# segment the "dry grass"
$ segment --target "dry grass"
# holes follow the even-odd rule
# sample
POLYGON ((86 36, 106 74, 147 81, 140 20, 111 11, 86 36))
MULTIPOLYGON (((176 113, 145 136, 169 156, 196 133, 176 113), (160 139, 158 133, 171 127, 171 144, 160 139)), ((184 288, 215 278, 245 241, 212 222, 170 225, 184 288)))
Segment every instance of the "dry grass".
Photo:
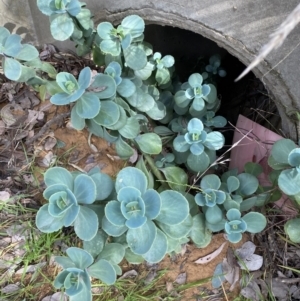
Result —
POLYGON ((238 81, 248 73, 264 59, 272 50, 277 48, 282 45, 282 44, 291 31, 295 28, 300 21, 300 4, 298 4, 298 5, 279 27, 270 37, 271 37, 270 41, 262 47, 259 53, 256 57, 251 63, 242 73, 235 81, 238 81))

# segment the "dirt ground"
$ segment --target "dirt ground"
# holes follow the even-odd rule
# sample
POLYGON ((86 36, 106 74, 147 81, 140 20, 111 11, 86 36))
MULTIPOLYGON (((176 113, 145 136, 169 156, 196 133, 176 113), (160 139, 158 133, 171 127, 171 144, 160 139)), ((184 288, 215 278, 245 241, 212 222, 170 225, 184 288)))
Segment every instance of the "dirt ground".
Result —
MULTIPOLYGON (((42 193, 44 189, 43 180, 43 172, 50 166, 56 164, 71 170, 87 171, 96 166, 109 175, 114 178, 121 169, 129 163, 119 159, 112 145, 102 139, 95 136, 90 136, 87 130, 77 131, 71 127, 69 117, 70 108, 66 106, 56 107, 47 100, 41 101, 35 92, 20 84, 7 82, 0 77, 0 108, 1 112, 0 129, 0 190, 8 193, 12 196, 24 194, 30 196, 22 201, 26 207, 38 209, 43 202, 42 193)), ((133 269, 139 273, 137 279, 157 274, 162 270, 166 272, 157 285, 166 286, 166 290, 171 296, 185 301, 192 300, 227 301, 232 300, 240 294, 239 283, 231 293, 227 284, 217 290, 212 288, 209 280, 199 285, 200 280, 212 277, 216 266, 225 258, 228 250, 238 248, 251 238, 245 235, 240 243, 234 245, 226 241, 223 234, 216 234, 209 246, 201 250, 190 244, 186 245, 181 254, 174 256, 166 256, 161 263, 152 267, 145 264, 135 265, 130 265, 124 260, 121 265, 123 272, 133 269), (208 263, 202 265, 194 263, 196 260, 210 254, 219 248, 224 243, 224 247, 221 253, 208 263)), ((285 276, 294 279, 297 275, 278 268, 277 264, 289 266, 300 269, 299 250, 288 244, 282 237, 282 227, 284 220, 276 212, 268 218, 270 224, 264 233, 257 236, 258 252, 265 256, 263 269, 273 276, 280 272, 280 277, 285 276)), ((46 265, 37 276, 31 289, 32 274, 13 276, 13 283, 21 283, 35 296, 38 301, 56 291, 45 279, 54 279, 59 270, 56 266, 46 265)), ((257 113, 252 119, 256 120, 260 112, 253 110, 256 102, 260 101, 256 95, 245 103, 243 94, 234 102, 230 99, 230 106, 225 102, 224 109, 233 115, 226 118, 234 123, 234 118, 240 113, 241 103, 244 110, 248 109, 248 115, 257 113)), ((0 214, 0 230, 4 232, 5 223, 1 224, 1 220, 9 220, 0 214)), ((252 83, 250 96, 254 88, 258 90, 262 87, 256 87, 252 83)))

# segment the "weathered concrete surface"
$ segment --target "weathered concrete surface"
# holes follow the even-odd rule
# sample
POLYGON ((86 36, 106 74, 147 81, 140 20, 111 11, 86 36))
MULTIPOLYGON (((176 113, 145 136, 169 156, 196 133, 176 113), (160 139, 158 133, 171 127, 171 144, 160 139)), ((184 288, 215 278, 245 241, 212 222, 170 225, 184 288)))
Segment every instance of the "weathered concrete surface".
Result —
MULTIPOLYGON (((209 0, 124 0, 120 1, 98 0, 86 0, 87 6, 95 16, 95 24, 106 19, 117 24, 128 14, 137 14, 144 18, 148 23, 173 26, 193 31, 202 35, 214 41, 245 64, 249 64, 262 45, 267 42, 269 36, 298 4, 298 0, 283 1, 279 0, 209 0)), ((290 121, 288 117, 294 109, 300 111, 300 86, 299 82, 300 50, 300 26, 298 26, 279 49, 271 53, 266 60, 252 71, 263 81, 273 97, 282 118, 282 127, 284 132, 296 138, 294 123, 290 121)), ((1 16, 0 25, 9 22, 28 27, 28 34, 34 42, 41 44, 53 41, 50 34, 48 18, 40 13, 36 8, 36 0, 21 0, 17 1, 7 0, 1 0, 0 5, 1 16)), ((187 53, 192 45, 185 45, 187 53)))
POLYGON ((31 14, 31 10, 28 1, 22 1, 0 0, 0 26, 4 26, 14 33, 21 34, 23 38, 29 41, 37 42, 33 21, 31 14))
MULTIPOLYGON (((49 18, 41 13, 38 9, 36 4, 36 0, 0 0, 0 26, 4 26, 9 29, 13 33, 20 34, 25 42, 30 42, 36 45, 42 45, 45 43, 50 43, 54 42, 50 32, 49 22, 49 18)), ((64 48, 72 47, 72 42, 56 42, 56 46, 64 48)))

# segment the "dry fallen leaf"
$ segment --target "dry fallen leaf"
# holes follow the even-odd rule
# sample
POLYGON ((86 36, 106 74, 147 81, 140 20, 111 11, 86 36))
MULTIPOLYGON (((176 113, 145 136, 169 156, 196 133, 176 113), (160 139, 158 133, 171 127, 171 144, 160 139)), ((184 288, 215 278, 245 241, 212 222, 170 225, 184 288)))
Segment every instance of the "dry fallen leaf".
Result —
POLYGON ((39 56, 41 60, 45 60, 49 58, 55 53, 57 53, 57 51, 54 45, 50 44, 44 44, 43 49, 44 50, 40 52, 39 56))
POLYGON ((54 247, 59 247, 61 252, 66 252, 66 250, 67 250, 69 246, 61 240, 57 240, 54 244, 54 247))
POLYGON ((0 259, 0 269, 6 269, 12 267, 14 265, 13 261, 14 263, 14 258, 13 254, 7 253, 3 255, 2 255, 0 259))
POLYGON ((183 244, 181 247, 180 255, 182 256, 186 253, 187 249, 187 244, 183 244))
POLYGON ((224 258, 222 263, 222 267, 225 279, 231 284, 234 282, 235 268, 234 266, 229 265, 227 258, 224 258))
POLYGON ((28 97, 24 97, 18 100, 17 101, 18 104, 24 109, 30 109, 31 107, 31 102, 29 98, 28 97))
POLYGON ((166 282, 166 289, 167 291, 170 295, 170 297, 175 297, 176 301, 180 296, 180 294, 178 294, 176 290, 175 290, 172 282, 166 282))
POLYGON ((166 289, 168 293, 169 291, 169 293, 174 289, 173 284, 172 282, 166 282, 166 289))
POLYGON ((7 283, 7 279, 9 279, 14 275, 14 271, 16 267, 16 265, 14 265, 4 271, 1 275, 0 273, 0 285, 4 285, 2 284, 7 283))
POLYGON ((79 171, 83 173, 85 173, 85 170, 78 166, 78 165, 71 163, 68 164, 73 167, 79 171))
POLYGON ((38 165, 42 167, 48 167, 53 164, 54 164, 55 161, 57 157, 58 156, 54 155, 53 154, 51 151, 47 153, 43 158, 38 161, 38 165))
POLYGON ((97 166, 97 165, 96 161, 95 163, 90 163, 86 165, 85 164, 84 171, 84 172, 88 173, 91 169, 97 166))
POLYGON ((259 301, 260 299, 261 292, 259 287, 255 281, 251 281, 247 284, 248 285, 241 290, 241 295, 248 299, 255 301, 259 301))
POLYGON ((18 284, 10 284, 1 289, 1 292, 4 294, 8 294, 18 291, 20 288, 18 284))
POLYGON ((293 285, 290 289, 290 293, 295 300, 300 300, 300 286, 293 285))
POLYGON ((277 280, 278 279, 272 279, 271 284, 271 290, 274 296, 278 298, 283 301, 284 300, 291 300, 287 297, 289 297, 289 289, 288 285, 282 282, 277 280))
POLYGON ((229 289, 231 291, 233 291, 235 287, 239 280, 240 276, 240 268, 237 262, 237 260, 232 249, 233 248, 228 248, 226 258, 224 258, 222 265, 223 270, 225 274, 225 278, 231 285, 229 289))
POLYGON ((66 125, 66 128, 72 130, 76 130, 73 126, 71 122, 72 121, 68 121, 66 125))
POLYGON ((177 283, 181 285, 181 284, 185 284, 187 279, 187 277, 186 273, 182 273, 178 275, 175 281, 175 283, 177 283))
POLYGON ((44 112, 33 110, 28 110, 28 116, 25 122, 27 125, 28 123, 28 128, 31 130, 35 124, 36 124, 38 120, 43 120, 44 116, 44 112))
POLYGON ((22 268, 16 271, 16 274, 23 274, 24 272, 27 273, 32 273, 36 271, 38 269, 46 265, 46 262, 42 262, 34 265, 29 265, 25 267, 27 268, 22 268))
POLYGON ((16 225, 12 225, 6 229, 6 234, 12 238, 12 243, 25 240, 25 239, 28 235, 28 231, 24 229, 24 225, 20 225, 14 224, 16 225))
POLYGON ((0 202, 4 202, 8 201, 10 197, 10 193, 7 191, 0 191, 0 202))
POLYGON ((31 206, 36 205, 37 207, 37 202, 35 200, 28 198, 23 198, 25 199, 21 199, 20 202, 22 205, 26 205, 30 204, 31 206))
POLYGON ((0 240, 0 249, 4 249, 6 247, 11 244, 11 238, 9 237, 5 237, 1 239, 0 240))
POLYGON ((98 151, 97 147, 93 144, 91 144, 93 143, 89 144, 90 148, 91 148, 92 152, 97 153, 98 151))
POLYGON ((29 90, 28 90, 25 92, 27 97, 29 97, 29 100, 30 98, 32 108, 33 108, 38 105, 39 105, 41 101, 40 100, 36 95, 35 93, 29 90))
POLYGON ((246 241, 248 242, 244 243, 242 247, 236 250, 236 253, 239 260, 238 263, 240 265, 241 269, 246 269, 249 271, 255 271, 261 268, 261 267, 263 263, 263 257, 259 255, 254 254, 256 247, 251 241, 246 241))
POLYGON ((118 279, 120 279, 135 278, 138 274, 136 270, 130 270, 126 272, 118 279))
POLYGON ((254 254, 256 248, 255 244, 250 241, 248 241, 244 243, 241 248, 237 249, 236 252, 237 256, 243 259, 246 258, 251 255, 254 254))
POLYGON ((14 137, 14 140, 17 141, 21 140, 26 137, 28 136, 29 132, 28 130, 20 129, 20 131, 19 129, 14 137))
POLYGON ((144 282, 147 286, 149 284, 153 281, 157 274, 156 270, 151 270, 147 276, 144 281, 144 282))
POLYGON ((59 292, 56 293, 50 296, 48 296, 42 299, 41 301, 67 301, 67 296, 65 295, 63 294, 65 293, 59 292))
POLYGON ((25 120, 26 118, 26 114, 21 106, 15 103, 11 103, 6 105, 1 109, 0 114, 3 121, 7 126, 11 126, 15 124, 19 121, 23 120, 25 116, 25 120))
POLYGON ((222 251, 224 247, 227 242, 224 242, 218 249, 208 255, 205 256, 200 258, 199 259, 195 261, 195 263, 200 264, 205 264, 211 261, 219 255, 222 251))
POLYGON ((234 274, 231 285, 229 289, 229 291, 233 291, 240 278, 240 271, 239 267, 235 267, 234 270, 234 274))
POLYGON ((253 254, 245 258, 238 262, 241 268, 242 269, 250 271, 254 271, 258 270, 262 267, 263 263, 263 257, 259 255, 255 254, 253 254))
POLYGON ((46 140, 46 141, 44 145, 44 147, 45 151, 49 151, 53 149, 53 148, 56 144, 57 142, 56 138, 52 137, 48 137, 46 140))
POLYGON ((135 163, 137 161, 138 157, 138 153, 136 149, 134 149, 134 153, 133 154, 129 159, 128 161, 131 163, 135 163))
POLYGON ((117 160, 121 160, 122 159, 118 156, 113 156, 109 154, 106 154, 108 158, 112 160, 113 161, 117 160))
POLYGON ((92 137, 91 133, 88 138, 88 144, 92 151, 92 152, 97 153, 98 151, 97 147, 91 142, 91 135, 92 137))
POLYGON ((2 135, 5 131, 5 124, 1 119, 0 121, 0 135, 2 135))
POLYGON ((23 179, 26 184, 30 184, 34 182, 35 180, 32 174, 24 174, 22 177, 23 179))
POLYGON ((103 293, 105 289, 103 288, 105 287, 92 287, 91 290, 93 294, 99 294, 103 293))

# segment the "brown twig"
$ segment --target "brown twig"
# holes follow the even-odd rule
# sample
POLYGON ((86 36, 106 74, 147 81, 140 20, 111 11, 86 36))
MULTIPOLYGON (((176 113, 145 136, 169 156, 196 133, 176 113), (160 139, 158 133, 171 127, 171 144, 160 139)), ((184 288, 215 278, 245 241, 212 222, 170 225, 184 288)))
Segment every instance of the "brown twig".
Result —
POLYGON ((38 133, 31 138, 26 141, 25 144, 28 145, 32 144, 35 141, 45 134, 50 127, 54 124, 60 122, 64 119, 70 116, 70 112, 66 112, 68 113, 63 113, 56 116, 52 119, 47 122, 40 130, 38 133))

